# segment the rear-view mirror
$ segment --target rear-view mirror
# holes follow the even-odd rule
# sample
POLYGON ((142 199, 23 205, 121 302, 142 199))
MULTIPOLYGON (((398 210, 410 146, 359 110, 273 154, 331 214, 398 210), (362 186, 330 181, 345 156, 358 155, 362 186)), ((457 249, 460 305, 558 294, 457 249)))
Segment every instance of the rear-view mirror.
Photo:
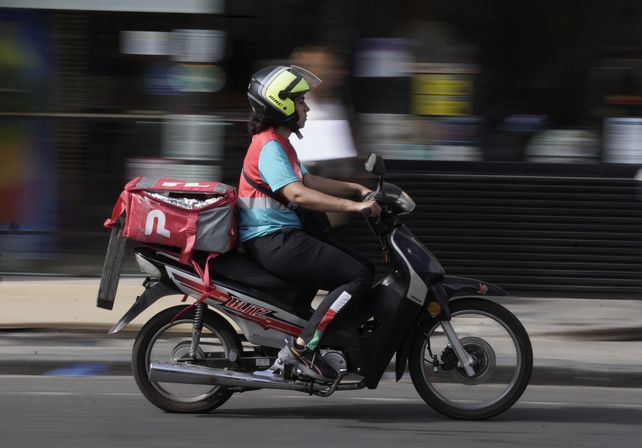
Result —
POLYGON ((366 171, 381 176, 385 175, 385 165, 384 161, 382 157, 374 153, 370 153, 366 161, 365 166, 366 171))

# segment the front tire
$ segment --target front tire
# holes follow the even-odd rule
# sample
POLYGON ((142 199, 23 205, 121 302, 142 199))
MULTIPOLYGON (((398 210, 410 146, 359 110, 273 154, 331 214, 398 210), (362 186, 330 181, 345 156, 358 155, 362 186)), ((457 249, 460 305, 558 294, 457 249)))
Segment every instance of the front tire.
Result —
POLYGON ((468 377, 451 348, 439 322, 431 321, 419 329, 412 346, 409 358, 409 369, 414 386, 426 403, 442 414, 457 419, 485 419, 495 416, 508 409, 519 399, 527 386, 532 372, 533 356, 530 340, 524 327, 512 313, 500 305, 483 299, 460 299, 450 303, 453 328, 465 349, 475 360, 473 377, 468 377))
MULTIPOLYGON (((132 367, 135 380, 143 395, 154 405, 168 412, 185 413, 204 413, 219 407, 231 397, 232 392, 221 386, 200 385, 153 382, 149 380, 149 366, 152 361, 175 361, 186 356, 190 346, 192 326, 194 319, 194 307, 190 308, 174 321, 175 316, 187 307, 181 305, 164 310, 152 317, 144 326, 139 333, 134 344, 132 356, 132 367)), ((206 352, 208 357, 227 358, 232 348, 242 352, 242 345, 239 337, 222 317, 210 310, 206 310, 203 316, 203 329, 196 356, 204 357, 206 352)))

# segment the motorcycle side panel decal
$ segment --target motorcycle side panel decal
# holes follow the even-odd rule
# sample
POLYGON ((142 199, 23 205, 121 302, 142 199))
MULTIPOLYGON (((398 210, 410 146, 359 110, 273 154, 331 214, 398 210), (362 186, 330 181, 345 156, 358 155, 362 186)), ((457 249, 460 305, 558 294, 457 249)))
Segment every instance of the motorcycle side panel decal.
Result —
POLYGON ((250 316, 255 317, 261 320, 266 320, 268 319, 267 315, 272 311, 266 308, 260 307, 250 304, 232 296, 232 297, 229 301, 225 303, 225 307, 234 310, 238 311, 243 314, 250 316))
POLYGON ((265 330, 274 329, 293 336, 301 334, 302 328, 290 324, 273 318, 273 311, 265 308, 257 307, 232 296, 229 302, 224 304, 225 311, 229 312, 247 320, 253 321, 265 330))
MULTIPOLYGON (((267 304, 255 299, 218 285, 214 285, 215 289, 209 292, 208 302, 222 311, 256 323, 265 330, 273 329, 292 336, 298 336, 301 332, 305 321, 287 313, 269 308, 267 304), (288 321, 277 316, 277 314, 288 314, 288 321)), ((168 268, 168 274, 180 289, 188 295, 200 296, 206 292, 202 280, 185 273, 168 268)))

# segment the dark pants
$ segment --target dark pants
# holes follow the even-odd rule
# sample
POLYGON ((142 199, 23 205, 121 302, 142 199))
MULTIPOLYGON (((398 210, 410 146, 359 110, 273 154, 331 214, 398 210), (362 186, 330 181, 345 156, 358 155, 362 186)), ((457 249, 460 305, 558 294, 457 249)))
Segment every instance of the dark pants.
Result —
POLYGON ((286 229, 263 237, 258 237, 244 243, 245 250, 265 268, 287 281, 305 288, 313 288, 330 291, 304 328, 301 337, 310 349, 315 349, 328 326, 337 314, 345 310, 348 304, 354 306, 367 297, 372 285, 374 269, 373 265, 367 258, 350 248, 336 241, 317 239, 300 230, 286 229))

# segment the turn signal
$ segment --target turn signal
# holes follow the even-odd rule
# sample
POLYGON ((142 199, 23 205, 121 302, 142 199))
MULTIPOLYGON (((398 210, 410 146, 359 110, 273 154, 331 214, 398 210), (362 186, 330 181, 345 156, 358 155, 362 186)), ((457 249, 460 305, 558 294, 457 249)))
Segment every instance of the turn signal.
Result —
POLYGON ((439 315, 441 312, 441 307, 439 303, 435 302, 430 302, 428 306, 428 311, 431 316, 431 317, 435 317, 439 315))

